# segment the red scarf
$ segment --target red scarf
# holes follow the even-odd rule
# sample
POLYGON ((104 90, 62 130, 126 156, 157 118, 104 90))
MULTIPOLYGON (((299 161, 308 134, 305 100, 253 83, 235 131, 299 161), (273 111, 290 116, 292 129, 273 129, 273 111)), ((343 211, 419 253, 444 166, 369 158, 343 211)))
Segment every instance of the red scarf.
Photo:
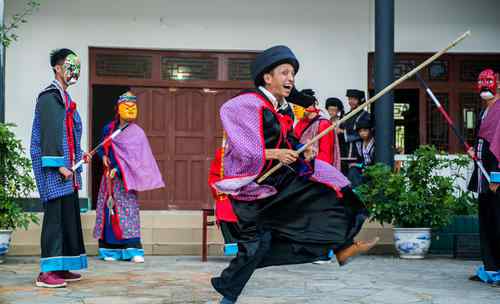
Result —
MULTIPOLYGON (((77 108, 76 103, 69 99, 69 95, 64 91, 65 98, 66 112, 66 120, 67 142, 68 146, 70 155, 69 155, 71 167, 75 164, 75 148, 74 125, 74 114, 77 108)), ((75 177, 73 180, 73 185, 75 189, 79 189, 75 177)))

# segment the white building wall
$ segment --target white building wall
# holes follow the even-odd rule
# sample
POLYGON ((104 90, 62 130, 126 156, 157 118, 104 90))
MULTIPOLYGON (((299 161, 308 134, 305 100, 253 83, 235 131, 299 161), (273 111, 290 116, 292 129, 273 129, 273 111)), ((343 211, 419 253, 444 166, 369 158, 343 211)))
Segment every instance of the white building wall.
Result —
MULTIPOLYGON (((80 55, 82 62, 82 73, 80 82, 69 90, 76 102, 87 130, 89 126, 87 107, 88 103, 89 47, 112 47, 168 49, 241 50, 261 50, 276 44, 286 44, 292 48, 301 62, 301 68, 296 82, 299 88, 313 87, 321 99, 331 96, 343 97, 346 88, 367 88, 367 53, 374 50, 373 26, 374 14, 374 0, 317 0, 313 1, 255 0, 170 1, 162 0, 135 1, 129 0, 84 0, 42 0, 40 9, 17 33, 21 38, 7 49, 6 76, 6 120, 18 124, 16 132, 28 148, 34 105, 34 99, 38 91, 52 79, 52 73, 49 66, 48 54, 53 49, 63 47, 71 48, 80 55)), ((455 50, 465 52, 500 52, 499 1, 491 0, 468 1, 464 0, 396 0, 396 22, 395 41, 396 51, 433 52, 441 48, 467 29, 471 29, 474 34, 455 50)), ((7 0, 6 16, 22 11, 24 1, 7 0)), ((86 132, 83 139, 83 147, 87 148, 88 140, 86 132)), ((86 185, 81 197, 87 197, 86 185)))

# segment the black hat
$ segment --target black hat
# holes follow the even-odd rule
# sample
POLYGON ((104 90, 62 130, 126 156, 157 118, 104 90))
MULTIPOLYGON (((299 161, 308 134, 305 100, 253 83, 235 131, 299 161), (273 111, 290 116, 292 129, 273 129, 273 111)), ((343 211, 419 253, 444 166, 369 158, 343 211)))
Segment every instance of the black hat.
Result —
POLYGON ((365 100, 365 95, 364 91, 359 90, 355 89, 348 89, 346 93, 346 97, 352 97, 357 98, 362 104, 365 100))
POLYGON ((285 99, 289 102, 300 106, 306 108, 316 103, 317 99, 315 95, 315 91, 311 89, 304 89, 300 91, 297 90, 295 86, 291 89, 290 95, 285 99))
POLYGON ((57 49, 53 50, 50 54, 50 61, 51 67, 55 67, 61 60, 65 60, 67 56, 71 54, 76 55, 72 50, 65 48, 61 48, 63 49, 57 49))
POLYGON ((373 127, 371 120, 366 118, 364 119, 360 119, 356 124, 356 131, 359 131, 361 129, 370 129, 370 131, 373 127))
POLYGON ((328 111, 328 107, 334 106, 335 107, 341 112, 345 111, 344 110, 343 104, 341 100, 335 97, 331 97, 327 99, 325 103, 325 107, 328 111))
POLYGON ((294 53, 286 46, 280 45, 269 48, 261 53, 257 55, 251 66, 252 77, 256 86, 263 85, 263 80, 262 78, 264 74, 270 71, 277 66, 281 64, 288 63, 292 65, 297 73, 299 69, 299 63, 294 53))

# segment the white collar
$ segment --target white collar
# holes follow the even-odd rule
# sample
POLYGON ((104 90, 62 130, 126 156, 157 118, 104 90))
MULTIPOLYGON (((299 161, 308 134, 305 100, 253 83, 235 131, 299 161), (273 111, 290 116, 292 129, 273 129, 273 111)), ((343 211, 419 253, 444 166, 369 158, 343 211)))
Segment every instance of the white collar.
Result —
POLYGON ((276 110, 278 106, 278 102, 275 96, 265 88, 263 86, 259 86, 258 89, 270 100, 273 105, 276 110))
POLYGON ((53 83, 60 91, 65 92, 65 90, 64 90, 62 85, 56 78, 55 80, 54 78, 53 83))
POLYGON ((276 110, 282 110, 288 108, 288 103, 284 98, 283 101, 280 103, 279 103, 275 96, 265 88, 263 86, 259 86, 258 89, 269 99, 276 110))

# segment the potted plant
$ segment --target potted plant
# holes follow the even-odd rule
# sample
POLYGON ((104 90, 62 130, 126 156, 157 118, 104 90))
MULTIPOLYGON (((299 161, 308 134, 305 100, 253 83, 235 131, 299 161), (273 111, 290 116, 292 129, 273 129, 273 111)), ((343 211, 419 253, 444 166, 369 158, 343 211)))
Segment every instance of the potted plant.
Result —
POLYGON ((0 263, 3 262, 10 245, 11 235, 14 230, 18 228, 22 228, 27 229, 30 222, 38 223, 38 218, 34 213, 25 213, 19 203, 19 199, 28 197, 35 189, 35 184, 31 175, 31 162, 26 156, 20 140, 18 140, 11 129, 15 125, 0 123, 0 263))
POLYGON ((383 164, 377 164, 366 169, 364 174, 367 182, 356 189, 361 198, 366 204, 371 216, 371 220, 394 225, 394 240, 396 248, 402 258, 424 258, 430 246, 431 240, 431 230, 440 228, 447 225, 451 218, 454 195, 453 176, 438 175, 438 171, 451 166, 454 161, 441 156, 433 146, 420 146, 406 162, 399 172, 395 172, 389 167, 383 164))
POLYGON ((477 213, 477 198, 475 194, 467 190, 467 179, 471 163, 469 157, 462 155, 454 159, 451 170, 451 175, 454 179, 455 189, 454 195, 455 199, 451 207, 452 215, 450 224, 439 229, 433 231, 430 253, 437 254, 456 255, 455 249, 469 251, 473 249, 474 253, 480 250, 472 247, 478 244, 469 243, 467 248, 457 248, 456 244, 458 239, 464 236, 479 239, 479 231, 477 213))

